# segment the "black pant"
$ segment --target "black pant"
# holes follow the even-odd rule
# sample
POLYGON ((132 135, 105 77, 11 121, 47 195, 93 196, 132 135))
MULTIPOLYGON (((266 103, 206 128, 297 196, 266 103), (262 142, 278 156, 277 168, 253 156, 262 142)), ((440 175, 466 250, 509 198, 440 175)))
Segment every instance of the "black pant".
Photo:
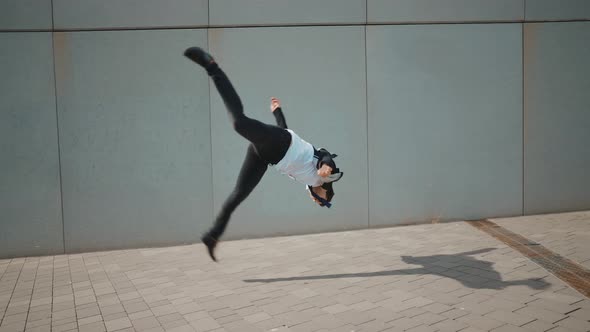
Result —
POLYGON ((216 239, 220 238, 224 232, 231 215, 240 203, 252 192, 263 176, 269 164, 276 164, 283 158, 291 143, 291 135, 286 129, 286 122, 280 109, 273 111, 278 126, 269 125, 247 117, 243 112, 243 107, 239 97, 226 75, 217 64, 212 64, 207 70, 223 100, 228 112, 233 126, 236 132, 251 142, 248 149, 234 189, 224 203, 221 210, 217 216, 214 225, 208 234, 216 239))

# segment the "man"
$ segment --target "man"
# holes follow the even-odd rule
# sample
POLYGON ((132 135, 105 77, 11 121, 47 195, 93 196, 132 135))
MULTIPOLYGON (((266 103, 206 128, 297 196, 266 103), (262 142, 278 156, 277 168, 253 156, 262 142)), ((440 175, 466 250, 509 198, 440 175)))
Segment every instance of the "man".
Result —
POLYGON ((332 183, 339 180, 343 174, 336 166, 333 160, 336 156, 323 149, 317 150, 309 143, 300 138, 297 134, 288 128, 278 99, 271 98, 271 110, 276 119, 277 125, 270 125, 247 117, 244 113, 241 101, 232 84, 210 54, 198 47, 190 47, 183 53, 186 57, 203 67, 212 79, 227 109, 230 119, 235 131, 250 142, 235 188, 224 203, 213 226, 201 239, 206 246, 212 259, 216 261, 214 251, 220 238, 224 232, 231 215, 240 203, 249 195, 259 182, 266 171, 268 165, 273 165, 280 172, 289 176, 297 181, 306 185, 314 202, 321 206, 330 207, 334 192, 332 183))

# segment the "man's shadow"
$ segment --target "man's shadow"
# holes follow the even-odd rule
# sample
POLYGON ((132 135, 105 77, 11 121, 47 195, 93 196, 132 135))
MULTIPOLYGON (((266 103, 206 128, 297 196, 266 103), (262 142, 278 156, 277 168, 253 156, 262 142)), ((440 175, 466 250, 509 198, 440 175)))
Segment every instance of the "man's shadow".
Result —
POLYGON ((545 289, 551 285, 543 279, 536 279, 532 278, 519 280, 503 281, 501 275, 493 269, 493 263, 486 261, 476 259, 470 256, 492 251, 496 248, 487 248, 478 250, 449 255, 415 256, 401 256, 403 262, 414 265, 422 265, 422 267, 405 269, 360 273, 352 273, 304 276, 264 279, 246 279, 245 282, 254 282, 265 283, 289 281, 312 280, 343 278, 373 277, 382 276, 407 275, 425 275, 429 274, 454 279, 462 283, 465 287, 483 289, 492 289, 499 290, 511 286, 523 285, 538 290, 545 289))

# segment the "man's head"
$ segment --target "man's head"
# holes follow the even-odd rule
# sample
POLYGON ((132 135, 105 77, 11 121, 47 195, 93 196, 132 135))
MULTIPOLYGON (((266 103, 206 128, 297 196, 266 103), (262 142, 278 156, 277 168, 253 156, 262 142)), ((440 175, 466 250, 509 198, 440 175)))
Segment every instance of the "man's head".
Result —
POLYGON ((333 189, 333 185, 332 182, 327 182, 323 184, 322 184, 321 188, 325 191, 325 199, 329 202, 331 202, 335 194, 333 189))
POLYGON ((322 206, 331 207, 331 202, 335 194, 333 187, 333 182, 337 181, 342 177, 342 173, 338 171, 337 176, 332 178, 335 180, 329 182, 325 182, 320 186, 315 187, 309 186, 308 188, 311 197, 318 205, 322 206))
POLYGON ((330 184, 329 188, 327 188, 326 184, 321 185, 323 186, 313 187, 309 186, 308 189, 311 197, 314 202, 321 206, 331 207, 331 201, 334 195, 334 192, 330 184))

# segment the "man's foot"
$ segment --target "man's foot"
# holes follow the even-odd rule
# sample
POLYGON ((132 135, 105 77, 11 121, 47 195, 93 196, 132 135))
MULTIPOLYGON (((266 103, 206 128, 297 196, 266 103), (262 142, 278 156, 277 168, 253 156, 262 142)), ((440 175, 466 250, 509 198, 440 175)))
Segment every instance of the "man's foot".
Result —
POLYGON ((216 62, 215 61, 212 56, 201 48, 199 47, 191 47, 186 50, 185 49, 184 55, 191 60, 206 69, 212 64, 216 62))
POLYGON ((203 235, 201 239, 203 243, 207 246, 208 252, 213 261, 217 262, 216 258, 214 254, 214 251, 217 244, 218 240, 213 237, 207 233, 208 234, 203 235))

